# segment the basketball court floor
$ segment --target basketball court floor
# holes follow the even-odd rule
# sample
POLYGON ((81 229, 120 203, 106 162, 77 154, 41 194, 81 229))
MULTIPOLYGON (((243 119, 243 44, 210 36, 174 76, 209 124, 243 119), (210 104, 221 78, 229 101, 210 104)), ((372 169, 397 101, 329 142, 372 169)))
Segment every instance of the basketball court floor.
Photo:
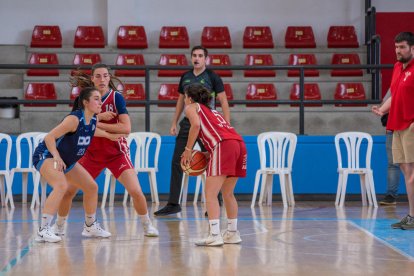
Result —
MULTIPOLYGON (((194 240, 207 234, 208 222, 204 215, 204 205, 188 203, 181 214, 163 217, 157 217, 153 220, 160 232, 160 238, 148 238, 143 236, 142 228, 134 211, 129 207, 123 207, 121 202, 116 202, 114 208, 98 209, 98 218, 103 226, 112 233, 112 237, 107 239, 95 239, 81 237, 84 216, 81 202, 76 202, 71 211, 66 235, 63 241, 55 244, 45 243, 37 243, 33 240, 35 231, 39 225, 39 209, 32 210, 18 202, 15 209, 0 208, 0 275, 196 275, 396 275, 414 275, 414 231, 394 230, 389 226, 407 213, 408 203, 398 203, 397 206, 373 208, 361 206, 361 202, 346 202, 345 208, 335 208, 334 202, 297 202, 294 208, 284 209, 280 202, 274 202, 272 206, 264 206, 251 209, 249 202, 243 200, 240 204, 239 219, 239 228, 243 241, 240 245, 225 245, 221 247, 198 247, 194 245, 194 240)), ((151 214, 160 206, 150 205, 151 214)), ((225 229, 225 219, 223 215, 221 228, 225 229)))

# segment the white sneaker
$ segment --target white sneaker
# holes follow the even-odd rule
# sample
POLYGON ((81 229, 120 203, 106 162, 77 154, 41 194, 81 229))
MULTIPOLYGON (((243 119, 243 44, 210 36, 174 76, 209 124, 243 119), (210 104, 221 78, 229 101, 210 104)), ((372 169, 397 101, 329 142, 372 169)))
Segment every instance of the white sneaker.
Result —
POLYGON ((195 242, 196 245, 199 246, 222 246, 224 243, 221 234, 214 235, 210 234, 209 235, 206 239, 202 239, 195 242))
POLYGON ((82 234, 82 236, 89 237, 98 237, 107 238, 111 236, 111 233, 107 231, 100 227, 99 223, 96 220, 91 226, 87 226, 84 222, 84 228, 82 234))
POLYGON ((42 229, 37 231, 37 235, 35 239, 36 242, 49 242, 53 243, 61 241, 62 239, 54 234, 49 227, 46 227, 42 229))
POLYGON ((51 229, 52 233, 53 233, 58 236, 64 236, 65 234, 65 224, 61 225, 59 225, 56 223, 52 225, 51 229))
POLYGON ((233 231, 225 230, 222 234, 223 240, 225 244, 236 244, 241 243, 242 240, 240 236, 240 232, 238 231, 233 231))
POLYGON ((153 226, 151 222, 147 222, 149 223, 143 223, 144 235, 148 237, 158 237, 159 235, 159 231, 153 226))

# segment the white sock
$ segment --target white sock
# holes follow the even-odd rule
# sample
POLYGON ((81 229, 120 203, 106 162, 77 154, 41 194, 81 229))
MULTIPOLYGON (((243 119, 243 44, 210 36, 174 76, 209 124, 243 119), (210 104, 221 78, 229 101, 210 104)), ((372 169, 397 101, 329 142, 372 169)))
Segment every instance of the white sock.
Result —
POLYGON ((58 213, 56 220, 57 221, 55 221, 58 226, 62 226, 65 225, 67 218, 67 216, 60 216, 58 213))
POLYGON ((220 221, 219 219, 215 219, 213 220, 209 220, 210 229, 210 233, 213 235, 216 235, 220 234, 220 221))
POLYGON ((146 215, 139 215, 142 225, 143 224, 151 223, 148 213, 144 214, 146 215))
POLYGON ((54 216, 53 215, 45 214, 43 212, 41 220, 41 224, 40 229, 44 229, 45 228, 50 227, 51 223, 52 220, 54 216))
POLYGON ((233 232, 237 231, 237 218, 235 219, 228 219, 227 222, 227 230, 231 232, 233 232))
POLYGON ((87 227, 88 225, 88 227, 92 225, 96 220, 96 213, 92 214, 86 214, 85 212, 85 223, 87 227))

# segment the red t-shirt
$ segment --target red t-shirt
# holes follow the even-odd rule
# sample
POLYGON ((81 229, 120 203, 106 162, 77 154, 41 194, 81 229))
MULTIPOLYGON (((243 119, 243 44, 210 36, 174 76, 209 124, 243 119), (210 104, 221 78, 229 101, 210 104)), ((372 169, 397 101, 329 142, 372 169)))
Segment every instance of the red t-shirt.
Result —
POLYGON ((414 57, 407 65, 405 69, 403 69, 403 65, 401 62, 397 62, 394 66, 390 90, 391 89, 392 100, 388 118, 387 129, 390 130, 402 130, 407 129, 414 120, 414 57))
POLYGON ((238 134, 232 126, 222 117, 220 113, 215 110, 212 110, 202 104, 198 104, 197 110, 200 118, 200 122, 201 126, 200 129, 199 136, 203 144, 208 151, 212 152, 215 146, 219 143, 224 140, 236 140, 243 141, 242 137, 238 134))

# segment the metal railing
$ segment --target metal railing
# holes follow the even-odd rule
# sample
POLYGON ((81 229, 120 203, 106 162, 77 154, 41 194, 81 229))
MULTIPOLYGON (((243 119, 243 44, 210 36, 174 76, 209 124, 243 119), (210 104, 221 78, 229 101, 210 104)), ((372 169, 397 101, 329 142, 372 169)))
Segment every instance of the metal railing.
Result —
MULTIPOLYGON (((305 134, 304 124, 305 110, 305 104, 322 104, 326 105, 343 104, 377 104, 381 102, 379 91, 380 83, 380 70, 393 68, 392 64, 383 65, 375 64, 373 65, 283 65, 261 66, 214 66, 213 70, 295 70, 299 71, 299 100, 230 100, 229 103, 238 105, 251 104, 263 105, 276 104, 287 105, 296 103, 299 107, 299 134, 305 134), (372 88, 371 99, 365 100, 305 100, 304 95, 305 73, 309 69, 325 70, 340 69, 368 69, 373 76, 372 81, 373 85, 372 88)), ((166 66, 156 65, 134 66, 123 66, 109 65, 111 69, 115 70, 119 69, 124 70, 145 70, 145 91, 151 91, 151 79, 150 72, 157 70, 191 70, 192 66, 166 66)), ((18 64, 0 64, 0 69, 10 70, 23 69, 58 69, 62 70, 83 69, 90 69, 90 66, 62 65, 40 65, 18 64)), ((145 130, 150 132, 150 115, 151 105, 156 105, 162 102, 164 104, 175 104, 177 101, 169 101, 151 100, 150 93, 146 92, 146 100, 129 100, 127 104, 143 104, 145 109, 145 130)), ((15 105, 35 103, 38 104, 70 104, 71 100, 24 100, 0 99, 0 104, 8 104, 15 105)))

